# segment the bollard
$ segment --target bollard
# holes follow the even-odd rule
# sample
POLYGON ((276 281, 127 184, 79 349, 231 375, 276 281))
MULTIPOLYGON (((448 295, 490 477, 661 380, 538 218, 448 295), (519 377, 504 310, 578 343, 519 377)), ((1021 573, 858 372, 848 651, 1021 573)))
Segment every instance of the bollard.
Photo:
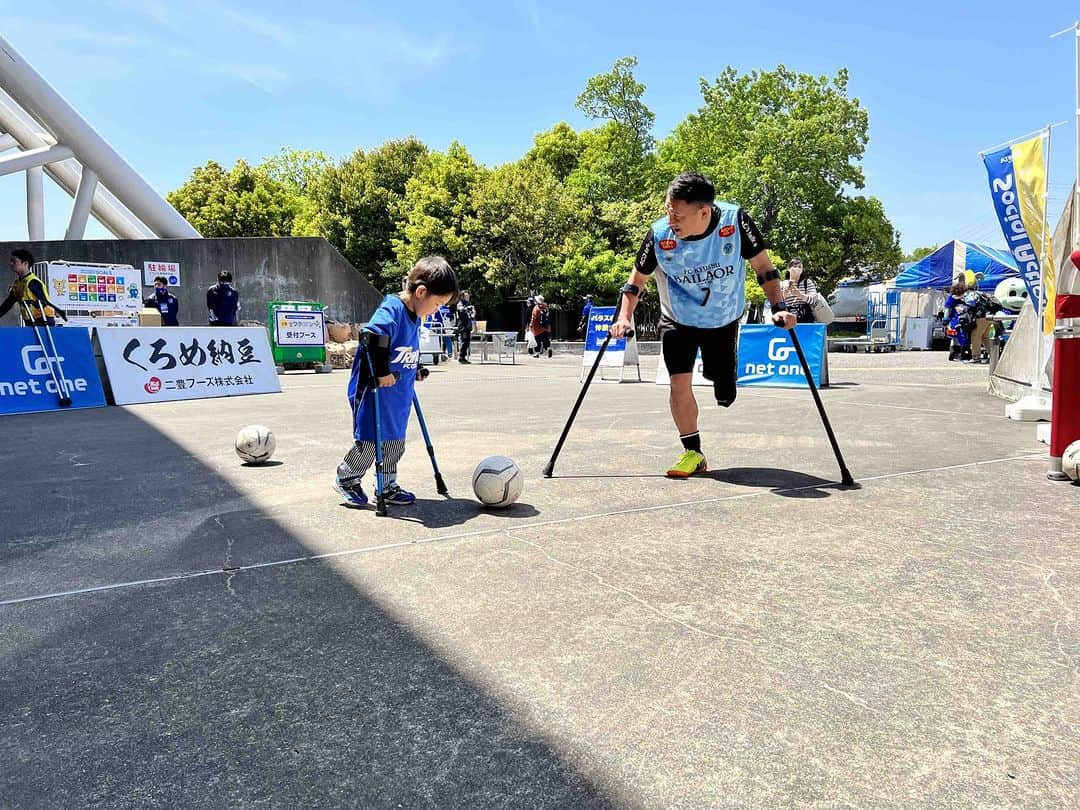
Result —
MULTIPOLYGON (((1062 456, 1069 445, 1080 438, 1080 294, 1058 294, 1056 298, 1056 323, 1054 334, 1053 394, 1051 418, 1050 467, 1047 477, 1052 480, 1063 481, 1070 480, 1062 471, 1062 456)), ((1071 255, 1074 264, 1080 269, 1080 249, 1071 255)))

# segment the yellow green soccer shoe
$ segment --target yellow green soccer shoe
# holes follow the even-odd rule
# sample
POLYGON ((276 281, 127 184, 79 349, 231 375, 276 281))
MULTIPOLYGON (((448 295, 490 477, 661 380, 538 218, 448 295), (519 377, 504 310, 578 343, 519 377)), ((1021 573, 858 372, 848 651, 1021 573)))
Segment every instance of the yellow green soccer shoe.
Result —
POLYGON ((666 476, 670 478, 687 478, 694 474, 708 471, 705 455, 692 450, 685 450, 679 460, 666 472, 666 476))

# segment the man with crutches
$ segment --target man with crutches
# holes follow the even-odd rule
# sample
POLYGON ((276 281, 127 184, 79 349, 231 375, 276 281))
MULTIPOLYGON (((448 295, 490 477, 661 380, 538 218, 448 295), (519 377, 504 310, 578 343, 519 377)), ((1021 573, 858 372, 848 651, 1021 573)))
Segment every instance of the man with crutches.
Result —
POLYGON ((51 331, 57 315, 66 320, 66 312, 49 301, 45 286, 32 270, 34 259, 29 251, 22 249, 12 251, 10 265, 16 277, 7 297, 0 305, 0 318, 17 304, 24 325, 33 329, 39 345, 45 357, 51 378, 61 407, 69 407, 72 403, 69 386, 63 372, 62 362, 51 331))
POLYGON ((18 306, 20 314, 26 326, 55 326, 55 319, 57 315, 67 321, 66 312, 51 302, 48 297, 45 285, 33 272, 32 268, 34 261, 33 255, 25 249, 17 249, 11 252, 10 265, 16 278, 9 290, 8 296, 0 305, 0 318, 14 306, 18 306))
POLYGON ((700 349, 704 377, 712 383, 717 404, 729 408, 736 398, 738 328, 745 306, 745 280, 742 260, 749 261, 772 307, 774 325, 790 331, 797 321, 786 309, 778 275, 767 253, 763 236, 747 213, 737 205, 715 201, 714 185, 702 174, 687 172, 674 179, 667 190, 666 215, 651 226, 643 241, 627 284, 623 287, 618 314, 610 332, 618 340, 631 329, 631 318, 649 277, 655 277, 661 306, 660 329, 663 359, 670 375, 669 405, 684 450, 666 474, 671 478, 685 478, 708 470, 698 428, 698 406, 692 387, 693 370, 700 349))

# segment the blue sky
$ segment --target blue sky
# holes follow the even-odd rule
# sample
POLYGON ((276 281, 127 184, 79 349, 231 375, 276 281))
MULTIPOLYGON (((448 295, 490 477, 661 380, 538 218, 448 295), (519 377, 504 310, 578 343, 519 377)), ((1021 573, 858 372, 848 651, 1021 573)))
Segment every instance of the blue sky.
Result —
MULTIPOLYGON (((700 104, 699 77, 713 78, 728 64, 744 71, 783 64, 803 72, 832 74, 842 66, 851 70, 850 92, 870 110, 870 142, 865 158, 866 192, 881 197, 906 249, 955 238, 1001 244, 978 150, 1058 121, 1069 123, 1053 132, 1050 208, 1059 212, 1074 173, 1074 37, 1047 38, 1080 16, 1080 7, 1062 0, 877 4, 857 2, 656 3, 517 0, 390 3, 263 0, 96 0, 92 3, 0 0, 0 31, 160 193, 170 191, 209 158, 230 166, 238 157, 256 161, 285 147, 320 149, 335 157, 413 133, 435 149, 460 139, 480 161, 492 165, 515 159, 528 149, 535 134, 564 119, 579 128, 590 125, 573 106, 587 79, 627 54, 639 57, 638 78, 647 85, 646 101, 657 114, 655 135, 662 137, 700 104)), ((19 175, 0 178, 0 239, 26 238, 24 179, 19 175)), ((68 196, 47 181, 47 237, 62 237, 70 207, 68 196)), ((95 224, 87 235, 107 235, 95 224)))

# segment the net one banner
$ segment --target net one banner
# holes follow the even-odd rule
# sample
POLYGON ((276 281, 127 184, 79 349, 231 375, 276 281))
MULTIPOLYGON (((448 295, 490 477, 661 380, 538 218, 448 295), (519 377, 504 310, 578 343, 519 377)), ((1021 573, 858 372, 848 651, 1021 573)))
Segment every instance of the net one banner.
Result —
POLYGON ((25 413, 60 410, 58 384, 63 387, 72 400, 71 409, 104 407, 105 399, 98 370, 87 330, 78 328, 56 328, 52 330, 56 353, 52 351, 52 344, 46 338, 47 352, 41 345, 34 329, 28 327, 0 328, 0 414, 25 413))
MULTIPOLYGON (((808 388, 808 385, 792 341, 784 331, 771 325, 744 325, 739 330, 737 369, 737 385, 744 386, 808 388)), ((796 327, 796 331, 817 387, 825 387, 829 384, 826 344, 826 328, 824 324, 803 324, 796 327)), ((703 376, 701 355, 699 350, 693 373, 692 384, 696 386, 712 386, 711 382, 703 376)), ((661 354, 655 383, 668 386, 670 379, 661 354)))
MULTIPOLYGON (((626 367, 636 368, 637 381, 641 381, 637 341, 636 338, 624 338, 610 340, 600 364, 600 379, 604 381, 623 381, 623 374, 626 367), (619 380, 605 380, 603 373, 604 368, 619 368, 619 380)), ((610 330, 615 314, 615 306, 603 307, 591 307, 587 329, 580 378, 582 382, 595 361, 600 349, 610 330)))

